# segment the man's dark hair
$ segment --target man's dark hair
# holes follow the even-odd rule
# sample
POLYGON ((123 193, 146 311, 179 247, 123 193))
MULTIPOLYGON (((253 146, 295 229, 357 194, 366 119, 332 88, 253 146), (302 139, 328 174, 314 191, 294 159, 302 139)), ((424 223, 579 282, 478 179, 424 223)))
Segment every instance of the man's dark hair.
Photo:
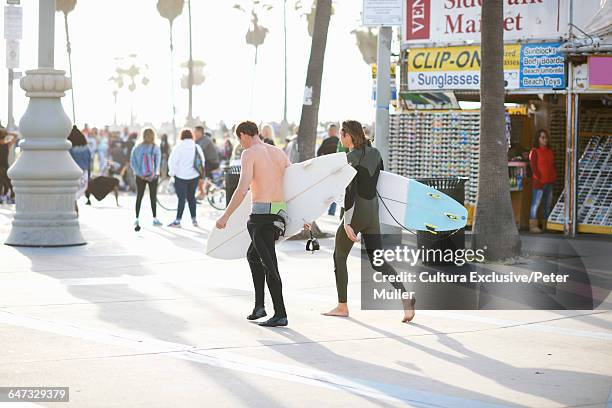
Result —
POLYGON ((188 139, 194 139, 192 131, 189 129, 183 129, 181 132, 181 140, 188 139))
POLYGON ((204 127, 202 126, 196 126, 194 129, 197 131, 202 132, 200 133, 204 134, 204 127))
POLYGON ((238 137, 240 137, 240 134, 243 133, 247 134, 253 137, 254 136, 259 134, 259 131, 257 126, 254 122, 248 121, 244 121, 237 126, 235 132, 238 137))
POLYGON ((333 129, 337 129, 338 127, 339 126, 335 123, 331 123, 328 127, 328 130, 333 129))

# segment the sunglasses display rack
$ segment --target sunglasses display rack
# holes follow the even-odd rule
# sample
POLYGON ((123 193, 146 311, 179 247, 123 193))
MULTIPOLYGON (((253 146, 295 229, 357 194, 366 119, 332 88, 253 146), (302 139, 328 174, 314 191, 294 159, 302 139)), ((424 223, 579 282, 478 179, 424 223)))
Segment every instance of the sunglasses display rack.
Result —
POLYGON ((389 159, 388 167, 391 172, 410 178, 451 177, 464 177, 470 179, 465 185, 465 204, 474 205, 476 201, 478 171, 479 137, 480 116, 479 112, 456 111, 413 111, 391 115, 390 120, 389 159))
POLYGON ((609 133, 612 128, 612 114, 609 109, 588 109, 580 111, 579 122, 580 133, 587 132, 596 134, 599 133, 609 133))
POLYGON ((549 143, 554 155, 555 160, 554 161, 557 174, 557 179, 554 186, 553 191, 554 196, 557 197, 563 191, 564 187, 565 162, 566 148, 566 112, 564 108, 556 108, 550 110, 549 121, 549 133, 550 139, 549 143))
MULTIPOLYGON (((579 224, 604 227, 612 227, 612 136, 594 136, 590 138, 579 161, 578 176, 578 212, 577 216, 579 224)), ((564 195, 562 193, 547 221, 558 224, 564 224, 564 195)))

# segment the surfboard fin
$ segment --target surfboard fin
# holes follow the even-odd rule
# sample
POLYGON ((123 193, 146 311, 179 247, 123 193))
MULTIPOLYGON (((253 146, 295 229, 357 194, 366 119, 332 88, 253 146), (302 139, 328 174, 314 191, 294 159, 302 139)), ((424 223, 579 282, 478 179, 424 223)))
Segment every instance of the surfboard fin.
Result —
POLYGON ((428 192, 427 194, 430 198, 435 199, 440 199, 441 197, 440 195, 432 192, 428 192))
POLYGON ((425 226, 429 232, 433 234, 437 234, 437 226, 431 224, 427 224, 426 222, 425 226))
POLYGON ((461 217, 458 216, 454 214, 450 213, 444 213, 444 215, 448 218, 453 221, 459 221, 461 217))

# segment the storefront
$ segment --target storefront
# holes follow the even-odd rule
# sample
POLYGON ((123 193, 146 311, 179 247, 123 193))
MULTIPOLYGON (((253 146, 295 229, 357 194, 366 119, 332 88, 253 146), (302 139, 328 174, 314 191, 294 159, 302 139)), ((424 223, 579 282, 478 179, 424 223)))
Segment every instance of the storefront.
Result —
MULTIPOLYGON (((467 22, 479 17, 480 7, 444 7, 443 3, 466 6, 476 2, 434 2, 407 0, 406 15, 400 63, 400 100, 398 112, 391 117, 389 168, 393 171, 411 178, 432 177, 466 177, 466 204, 472 215, 475 204, 478 180, 479 130, 479 110, 461 110, 458 105, 465 101, 479 102, 480 74, 480 33, 467 31, 467 22), (457 28, 458 21, 465 26, 461 29, 457 28)), ((570 17, 571 1, 544 1, 538 2, 510 2, 505 7, 506 20, 513 19, 514 23, 505 25, 504 73, 507 105, 508 173, 515 218, 520 229, 528 226, 531 197, 530 171, 527 159, 536 131, 542 129, 548 130, 555 155, 555 167, 559 176, 554 189, 554 202, 563 201, 567 181, 575 185, 577 177, 566 177, 568 126, 567 94, 574 72, 568 74, 568 67, 571 60, 563 49, 566 40, 571 34, 570 17)), ((612 112, 608 106, 597 106, 598 97, 590 97, 577 117, 581 126, 579 144, 582 148, 601 149, 600 138, 612 130, 612 112)), ((599 7, 599 1, 581 1, 582 8, 572 21, 590 20, 599 7)), ((550 229, 564 229, 564 220, 559 225, 559 213, 566 211, 557 204, 549 219, 550 229)), ((612 228, 612 213, 603 216, 603 223, 609 222, 612 228)), ((597 95, 602 102, 608 90, 602 88, 597 95)), ((600 228, 583 232, 610 232, 600 228)), ((612 189, 612 180, 601 181, 612 189)), ((578 203, 584 209, 589 200, 578 203)), ((598 221, 602 217, 599 212, 595 217, 598 221)))
MULTIPOLYGON (((569 51, 568 56, 568 65, 571 70, 572 83, 566 104, 562 107, 566 126, 571 137, 567 141, 567 145, 574 144, 578 147, 578 164, 575 170, 570 166, 566 165, 565 190, 575 191, 575 201, 566 207, 566 194, 562 195, 556 203, 548 221, 549 229, 563 231, 569 225, 575 224, 576 233, 595 233, 612 234, 612 74, 612 55, 595 54, 591 55, 569 51), (566 108, 571 102, 571 109, 566 108)), ((571 153, 566 160, 566 164, 571 164, 571 153)))

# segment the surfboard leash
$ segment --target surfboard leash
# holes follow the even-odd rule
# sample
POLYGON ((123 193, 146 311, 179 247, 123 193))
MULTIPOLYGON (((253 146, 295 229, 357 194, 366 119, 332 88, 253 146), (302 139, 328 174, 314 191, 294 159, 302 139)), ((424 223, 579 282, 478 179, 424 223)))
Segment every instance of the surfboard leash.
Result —
MULTIPOLYGON (((417 235, 417 233, 407 228, 395 218, 394 214, 392 213, 386 204, 384 200, 380 194, 378 190, 376 190, 377 195, 380 200, 388 213, 397 225, 403 229, 404 230, 414 235, 417 235)), ((450 234, 433 241, 433 243, 439 242, 445 239, 448 239, 461 230, 462 229, 457 229, 450 234)), ((430 233, 432 233, 431 230, 430 233)))

